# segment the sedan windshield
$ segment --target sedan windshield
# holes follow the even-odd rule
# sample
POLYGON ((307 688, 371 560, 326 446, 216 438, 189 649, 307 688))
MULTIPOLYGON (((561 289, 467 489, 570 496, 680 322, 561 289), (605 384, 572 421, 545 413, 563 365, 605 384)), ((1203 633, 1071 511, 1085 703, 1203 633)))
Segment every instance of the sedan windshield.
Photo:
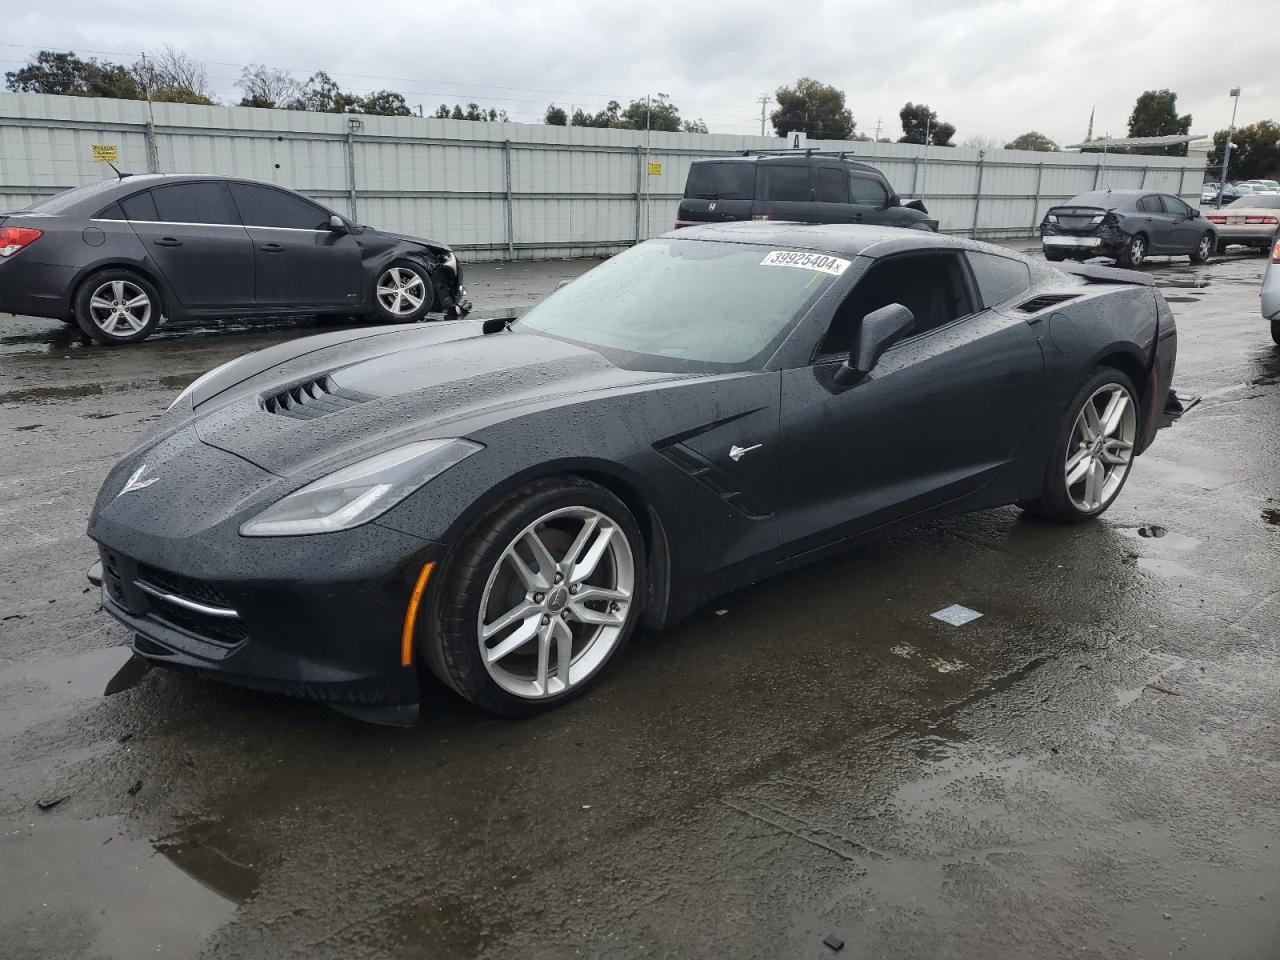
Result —
POLYGON ((589 271, 535 307, 518 322, 516 329, 541 333, 597 349, 621 366, 682 372, 757 369, 769 358, 806 306, 851 264, 849 260, 830 255, 745 244, 659 238, 642 244, 589 271))

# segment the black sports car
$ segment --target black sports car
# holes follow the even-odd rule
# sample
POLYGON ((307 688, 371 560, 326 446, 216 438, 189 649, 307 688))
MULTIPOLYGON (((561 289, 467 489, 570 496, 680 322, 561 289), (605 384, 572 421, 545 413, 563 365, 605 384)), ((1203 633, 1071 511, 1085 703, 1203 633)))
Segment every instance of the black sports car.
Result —
POLYGON ((0 214, 0 311, 72 321, 97 342, 113 344, 141 341, 165 318, 319 314, 361 315, 392 324, 413 321, 433 310, 459 317, 468 311, 461 271, 451 248, 440 242, 399 236, 358 225, 307 198, 274 185, 244 180, 192 175, 138 175, 68 190, 17 213, 0 214))
POLYGON ((1141 274, 1072 265, 1073 276, 994 246, 922 232, 870 227, 742 223, 687 229, 638 245, 557 291, 518 321, 482 320, 337 332, 277 345, 212 370, 183 391, 150 435, 111 471, 93 509, 88 533, 100 546, 104 608, 135 632, 138 655, 242 684, 316 697, 373 720, 414 716, 424 666, 465 698, 499 714, 521 714, 559 703, 586 688, 640 622, 659 629, 709 598, 921 518, 1012 503, 1057 521, 1085 521, 1107 510, 1158 427, 1177 351, 1174 320, 1159 292, 1141 274))

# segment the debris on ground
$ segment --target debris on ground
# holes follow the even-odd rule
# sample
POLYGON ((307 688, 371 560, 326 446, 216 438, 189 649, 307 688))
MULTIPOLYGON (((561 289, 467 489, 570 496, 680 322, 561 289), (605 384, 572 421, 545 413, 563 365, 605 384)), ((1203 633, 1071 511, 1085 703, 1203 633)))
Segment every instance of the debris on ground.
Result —
POLYGON ((43 800, 39 800, 35 803, 37 807, 41 812, 50 810, 60 805, 70 798, 69 794, 54 798, 43 800))
POLYGON ((1138 533, 1141 537, 1148 538, 1159 538, 1163 537, 1168 533, 1167 529, 1157 525, 1146 525, 1138 529, 1138 533))
POLYGON ((143 788, 143 781, 138 779, 127 791, 128 795, 134 796, 143 788))
POLYGON ((1180 692, 1172 690, 1154 683, 1146 683, 1144 686, 1149 689, 1172 696, 1181 696, 1180 692))
POLYGON ((930 614, 934 618, 954 626, 964 625, 983 616, 984 614, 958 604, 954 604, 930 614))
POLYGON ((840 938, 834 935, 828 935, 823 939, 822 943, 834 952, 838 952, 844 947, 844 941, 840 938))

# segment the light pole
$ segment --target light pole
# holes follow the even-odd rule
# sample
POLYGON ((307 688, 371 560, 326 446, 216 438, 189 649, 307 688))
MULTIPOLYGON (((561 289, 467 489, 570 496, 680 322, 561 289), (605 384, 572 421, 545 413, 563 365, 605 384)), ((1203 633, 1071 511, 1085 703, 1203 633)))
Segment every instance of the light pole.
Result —
POLYGON ((1222 164, 1219 192, 1217 198, 1216 207, 1220 209, 1227 179, 1228 167, 1231 152, 1240 90, 1239 86, 1229 90, 1229 96, 1234 97, 1233 111, 1228 138, 1225 145, 1222 164))

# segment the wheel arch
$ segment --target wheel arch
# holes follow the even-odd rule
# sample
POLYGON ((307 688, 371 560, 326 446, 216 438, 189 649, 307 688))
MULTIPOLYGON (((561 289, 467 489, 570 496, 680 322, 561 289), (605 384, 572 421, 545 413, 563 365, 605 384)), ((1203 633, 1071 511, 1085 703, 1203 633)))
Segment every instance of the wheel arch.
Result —
POLYGON ((158 272, 144 264, 121 258, 112 258, 83 267, 78 271, 69 287, 68 298, 68 309, 74 309, 75 300, 85 282, 96 274, 106 270, 117 269, 125 270, 137 274, 149 282, 155 289, 160 299, 159 307, 162 317, 170 317, 169 309, 174 300, 163 278, 158 272))

